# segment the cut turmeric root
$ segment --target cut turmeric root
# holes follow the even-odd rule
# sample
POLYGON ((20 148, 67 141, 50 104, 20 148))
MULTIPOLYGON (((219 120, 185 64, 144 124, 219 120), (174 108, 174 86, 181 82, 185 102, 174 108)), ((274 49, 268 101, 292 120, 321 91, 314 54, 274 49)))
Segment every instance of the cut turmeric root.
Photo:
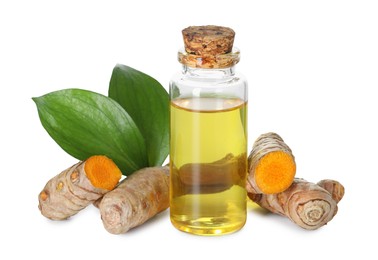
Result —
POLYGON ((42 214, 46 217, 53 220, 60 220, 67 219, 98 199, 117 185, 121 177, 122 173, 113 161, 105 156, 92 156, 86 160, 78 163, 67 169, 48 181, 46 185, 39 195, 39 208, 42 214))
POLYGON ((304 229, 313 230, 318 228, 328 223, 335 215, 338 209, 337 204, 342 198, 344 194, 344 187, 339 182, 332 180, 323 180, 316 184, 305 181, 305 180, 296 178, 290 187, 286 190, 277 194, 260 194, 248 193, 249 198, 251 199, 262 207, 274 213, 287 217, 292 221, 304 229))
POLYGON ((125 179, 113 190, 104 195, 100 201, 96 203, 100 210, 102 222, 106 230, 113 234, 118 234, 125 233, 132 228, 142 224, 160 212, 169 207, 169 166, 163 167, 154 167, 144 168, 137 171, 125 179))
POLYGON ((287 189, 291 184, 293 182, 296 171, 296 166, 295 159, 289 146, 284 142, 280 136, 275 133, 266 133, 258 137, 253 146, 253 148, 248 158, 248 163, 247 192, 256 193, 272 194, 281 192, 287 189))

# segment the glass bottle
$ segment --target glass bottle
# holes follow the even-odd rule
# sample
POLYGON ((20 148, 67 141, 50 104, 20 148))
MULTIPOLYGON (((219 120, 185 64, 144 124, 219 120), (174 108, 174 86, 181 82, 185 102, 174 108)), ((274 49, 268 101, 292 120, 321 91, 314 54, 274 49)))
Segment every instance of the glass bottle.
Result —
POLYGON ((228 27, 210 26, 192 26, 183 30, 185 49, 178 51, 178 59, 184 69, 173 77, 170 83, 170 182, 170 216, 172 224, 179 230, 200 235, 219 235, 235 232, 243 227, 246 220, 246 191, 245 187, 247 166, 247 82, 245 78, 235 72, 235 66, 240 58, 240 51, 233 47, 234 31, 228 27))

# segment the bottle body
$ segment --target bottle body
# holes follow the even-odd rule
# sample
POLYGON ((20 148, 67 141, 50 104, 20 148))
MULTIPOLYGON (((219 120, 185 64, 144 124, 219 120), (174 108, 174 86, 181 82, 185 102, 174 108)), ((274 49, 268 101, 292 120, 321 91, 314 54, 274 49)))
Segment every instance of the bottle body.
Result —
POLYGON ((230 233, 238 230, 244 226, 246 219, 246 192, 245 188, 247 165, 247 82, 243 77, 234 73, 234 67, 215 69, 192 68, 184 66, 183 72, 176 75, 172 80, 170 86, 171 108, 170 149, 170 173, 171 177, 170 206, 171 221, 177 229, 191 233, 202 235, 216 235, 230 233))

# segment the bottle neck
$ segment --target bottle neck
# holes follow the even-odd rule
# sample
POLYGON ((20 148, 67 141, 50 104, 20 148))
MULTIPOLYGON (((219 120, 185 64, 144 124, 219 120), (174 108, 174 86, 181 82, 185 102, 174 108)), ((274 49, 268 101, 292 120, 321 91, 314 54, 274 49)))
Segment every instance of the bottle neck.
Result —
POLYGON ((235 66, 233 66, 225 68, 217 68, 213 69, 205 68, 198 68, 190 67, 184 64, 183 65, 182 72, 185 76, 198 79, 211 79, 215 80, 219 79, 220 80, 229 78, 235 75, 235 66))

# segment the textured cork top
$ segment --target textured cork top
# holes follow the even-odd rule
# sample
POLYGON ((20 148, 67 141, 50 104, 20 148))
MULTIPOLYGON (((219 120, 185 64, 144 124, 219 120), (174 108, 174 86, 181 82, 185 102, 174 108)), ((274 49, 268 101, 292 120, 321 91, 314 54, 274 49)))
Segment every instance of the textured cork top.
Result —
POLYGON ((233 52, 233 45, 235 33, 231 28, 212 25, 205 26, 192 26, 185 28, 182 32, 183 38, 184 40, 185 52, 179 52, 178 58, 181 63, 191 67, 208 68, 222 68, 229 67, 235 64, 239 61, 239 51, 233 52))
POLYGON ((212 55, 223 54, 231 52, 232 50, 235 33, 233 30, 227 27, 216 26, 212 25, 206 26, 192 26, 185 28, 182 32, 184 40, 185 48, 186 52, 193 54, 199 55, 206 54, 212 55))

